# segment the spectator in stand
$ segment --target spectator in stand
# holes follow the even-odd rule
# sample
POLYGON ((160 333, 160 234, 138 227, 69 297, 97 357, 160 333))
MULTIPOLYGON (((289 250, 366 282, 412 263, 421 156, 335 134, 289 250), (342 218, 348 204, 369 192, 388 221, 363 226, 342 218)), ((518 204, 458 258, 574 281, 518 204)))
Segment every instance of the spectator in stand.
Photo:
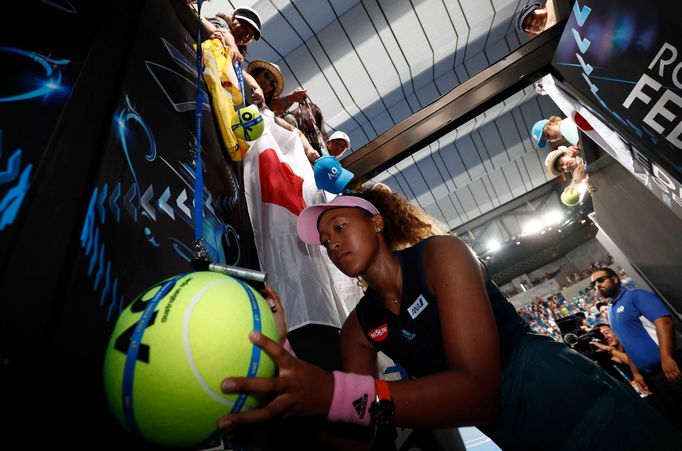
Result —
POLYGON ((278 65, 262 60, 254 60, 248 66, 245 76, 245 83, 249 83, 254 93, 253 98, 254 103, 260 108, 266 107, 271 110, 274 115, 275 122, 281 127, 291 131, 296 131, 300 135, 307 158, 312 164, 319 156, 318 152, 313 148, 303 132, 299 129, 277 115, 285 111, 286 107, 290 106, 293 102, 304 102, 306 97, 306 91, 300 88, 298 88, 287 95, 282 97, 278 97, 284 89, 284 78, 278 65), (247 82, 246 74, 250 74, 250 78, 247 82))
POLYGON ((518 31, 523 33, 532 38, 536 36, 545 30, 557 23, 556 10, 554 4, 554 0, 547 0, 544 4, 539 2, 533 2, 528 4, 517 14, 516 27, 518 31))
POLYGON ((567 118, 562 118, 558 116, 552 116, 548 119, 543 119, 536 122, 531 129, 531 135, 536 142, 539 148, 542 149, 549 143, 551 148, 555 151, 560 146, 577 146, 579 143, 579 136, 577 127, 571 119, 567 118))
POLYGON ((609 324, 608 315, 608 302, 605 301, 601 301, 596 304, 596 306, 599 312, 600 316, 601 323, 605 324, 609 324))
POLYGON ((239 7, 234 10, 233 14, 229 16, 223 13, 218 13, 215 17, 209 18, 201 18, 202 23, 207 30, 211 33, 211 38, 216 38, 221 40, 225 46, 230 49, 232 62, 243 62, 244 58, 246 54, 247 46, 252 40, 259 40, 261 35, 261 21, 260 17, 256 11, 249 7, 239 7))
POLYGON ((321 109, 315 104, 306 99, 304 103, 300 104, 294 112, 294 116, 298 127, 306 136, 312 147, 317 151, 320 156, 324 154, 323 149, 329 140, 329 137, 325 129, 323 115, 321 109))
POLYGON ((341 131, 335 131, 330 138, 324 129, 324 123, 322 113, 318 106, 308 101, 297 108, 294 113, 298 126, 306 136, 314 149, 316 149, 320 155, 328 154, 339 159, 346 151, 351 149, 351 144, 350 139, 347 134, 341 131))
POLYGON ((284 77, 278 65, 264 60, 255 60, 250 62, 247 68, 247 72, 254 78, 263 92, 265 103, 268 107, 276 116, 280 117, 295 103, 301 104, 306 101, 307 93, 305 89, 298 87, 286 95, 280 97, 285 85, 284 77))
MULTIPOLYGON (((232 62, 242 64, 247 51, 248 44, 253 40, 259 40, 261 35, 261 19, 256 11, 248 7, 237 7, 231 16, 219 12, 213 17, 209 18, 201 17, 201 22, 211 35, 211 39, 220 39, 224 46, 229 49, 232 62)), ((250 89, 245 95, 251 94, 251 100, 255 105, 260 106, 267 100, 265 92, 271 95, 272 88, 266 83, 256 81, 248 71, 243 71, 245 89, 250 89)), ((284 86, 283 79, 280 72, 281 88, 284 86)))
POLYGON ((621 280, 622 285, 627 288, 636 288, 636 284, 635 281, 624 272, 620 272, 619 276, 621 280))
POLYGON ((656 394, 658 400, 666 405, 661 407, 668 412, 667 417, 672 418, 676 426, 682 430, 682 373, 680 369, 682 354, 675 350, 675 338, 671 313, 663 300, 653 293, 640 289, 629 289, 621 287, 620 278, 611 268, 606 267, 597 269, 592 275, 592 282, 604 298, 610 298, 608 313, 611 327, 629 356, 635 379, 640 386, 656 394), (641 372, 641 376, 637 377, 636 371, 641 372))
POLYGON ((571 182, 564 190, 569 190, 578 189, 578 184, 583 182, 587 184, 587 190, 591 192, 595 192, 595 187, 589 181, 588 166, 580 155, 580 150, 575 146, 565 147, 567 146, 559 146, 559 148, 550 152, 547 156, 545 160, 546 169, 554 176, 564 175, 564 173, 571 173, 571 182))
POLYGON ((330 155, 339 158, 347 151, 351 149, 351 144, 350 139, 347 134, 341 131, 336 131, 331 135, 327 144, 327 149, 330 155))
POLYGON ((615 378, 629 385, 639 394, 650 395, 651 393, 646 388, 639 385, 636 380, 641 379, 641 375, 635 376, 629 358, 625 352, 622 345, 611 328, 608 324, 603 323, 597 325, 593 330, 597 331, 604 337, 603 341, 591 341, 589 344, 598 350, 598 352, 604 352, 608 354, 608 358, 602 358, 596 359, 602 368, 615 378))

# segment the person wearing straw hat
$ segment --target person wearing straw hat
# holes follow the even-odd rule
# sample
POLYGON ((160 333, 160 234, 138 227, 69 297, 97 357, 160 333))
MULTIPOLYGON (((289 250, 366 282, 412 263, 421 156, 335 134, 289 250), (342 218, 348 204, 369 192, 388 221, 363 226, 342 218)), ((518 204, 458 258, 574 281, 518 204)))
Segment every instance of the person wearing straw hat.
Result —
POLYGON ((564 146, 560 146, 559 148, 550 152, 545 159, 545 165, 547 170, 551 175, 556 176, 562 175, 564 173, 573 171, 584 163, 579 155, 580 151, 577 147, 573 146, 568 147, 564 146))
POLYGON ((580 155, 580 150, 575 146, 559 146, 559 148, 550 152, 545 159, 545 165, 548 172, 554 176, 561 176, 566 181, 565 173, 571 173, 571 183, 565 187, 564 191, 570 191, 578 188, 579 184, 584 182, 588 191, 592 192, 596 191, 595 186, 589 181, 588 166, 580 155))
POLYGON ((298 102, 302 104, 306 100, 307 92, 304 88, 297 88, 288 95, 280 97, 285 85, 284 78, 278 65, 264 60, 255 60, 250 62, 244 75, 245 81, 252 89, 252 99, 259 108, 266 107, 274 113, 276 124, 290 131, 297 131, 301 138, 306 156, 312 164, 320 155, 312 146, 302 131, 290 123, 280 117, 293 103, 298 102))
POLYGON ((264 60, 255 60, 250 62, 247 68, 247 72, 256 80, 263 92, 265 104, 274 112, 276 116, 280 116, 284 113, 295 103, 301 104, 306 100, 307 94, 307 90, 299 87, 287 95, 280 97, 285 85, 284 77, 278 65, 264 60))

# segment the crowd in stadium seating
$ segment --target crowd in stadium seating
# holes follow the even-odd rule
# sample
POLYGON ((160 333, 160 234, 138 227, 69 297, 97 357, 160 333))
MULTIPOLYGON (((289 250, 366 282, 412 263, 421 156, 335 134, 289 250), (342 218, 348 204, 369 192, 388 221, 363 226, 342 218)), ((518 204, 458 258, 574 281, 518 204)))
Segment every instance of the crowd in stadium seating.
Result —
MULTIPOLYGON (((563 341, 556 320, 580 313, 584 313, 585 319, 583 326, 586 331, 600 323, 608 323, 608 318, 602 317, 597 304, 605 300, 600 297, 595 288, 591 287, 588 279, 585 279, 585 287, 579 291, 578 295, 568 300, 559 292, 544 299, 540 297, 533 302, 517 309, 519 313, 530 325, 532 329, 543 335, 549 336, 558 341, 563 341)), ((623 271, 619 271, 619 275, 623 286, 629 288, 635 288, 637 283, 623 271)), ((602 262, 595 262, 590 267, 598 267, 602 262)), ((612 261, 611 256, 605 261, 612 261)), ((581 272, 573 274, 583 274, 581 272)), ((590 272, 588 269, 588 278, 590 272)))

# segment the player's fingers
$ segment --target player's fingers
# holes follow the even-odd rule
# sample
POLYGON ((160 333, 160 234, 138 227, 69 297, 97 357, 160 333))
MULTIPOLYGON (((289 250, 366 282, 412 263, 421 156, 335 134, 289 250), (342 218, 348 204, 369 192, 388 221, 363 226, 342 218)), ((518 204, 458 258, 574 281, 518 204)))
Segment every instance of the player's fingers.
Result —
POLYGON ((279 344, 254 329, 249 334, 249 339, 255 344, 265 351, 275 362, 280 369, 290 366, 292 359, 295 360, 295 358, 279 344))
POLYGON ((260 408, 250 410, 246 412, 225 415, 219 418, 218 425, 220 429, 225 429, 237 426, 262 423, 270 421, 284 416, 288 408, 288 403, 284 397, 277 397, 270 403, 260 408))
POLYGON ((268 393, 276 391, 277 383, 276 378, 265 378, 251 377, 249 378, 227 378, 222 381, 221 388, 224 393, 249 392, 268 393))

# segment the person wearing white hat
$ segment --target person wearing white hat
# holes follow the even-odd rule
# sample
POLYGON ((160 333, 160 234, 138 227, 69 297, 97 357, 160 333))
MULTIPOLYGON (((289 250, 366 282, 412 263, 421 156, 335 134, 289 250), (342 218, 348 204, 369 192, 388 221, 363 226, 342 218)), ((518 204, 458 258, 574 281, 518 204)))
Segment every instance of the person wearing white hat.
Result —
POLYGON ((330 137, 327 143, 327 149, 330 155, 338 158, 342 156, 345 152, 351 149, 351 144, 350 139, 347 134, 341 131, 335 131, 330 137))
POLYGON ((215 17, 209 18, 201 18, 202 23, 211 34, 211 38, 216 38, 221 40, 225 46, 230 48, 232 62, 243 62, 247 46, 252 40, 259 40, 261 35, 261 19, 258 13, 253 9, 249 7, 239 7, 234 10, 233 14, 229 16, 223 13, 218 13, 215 17))

